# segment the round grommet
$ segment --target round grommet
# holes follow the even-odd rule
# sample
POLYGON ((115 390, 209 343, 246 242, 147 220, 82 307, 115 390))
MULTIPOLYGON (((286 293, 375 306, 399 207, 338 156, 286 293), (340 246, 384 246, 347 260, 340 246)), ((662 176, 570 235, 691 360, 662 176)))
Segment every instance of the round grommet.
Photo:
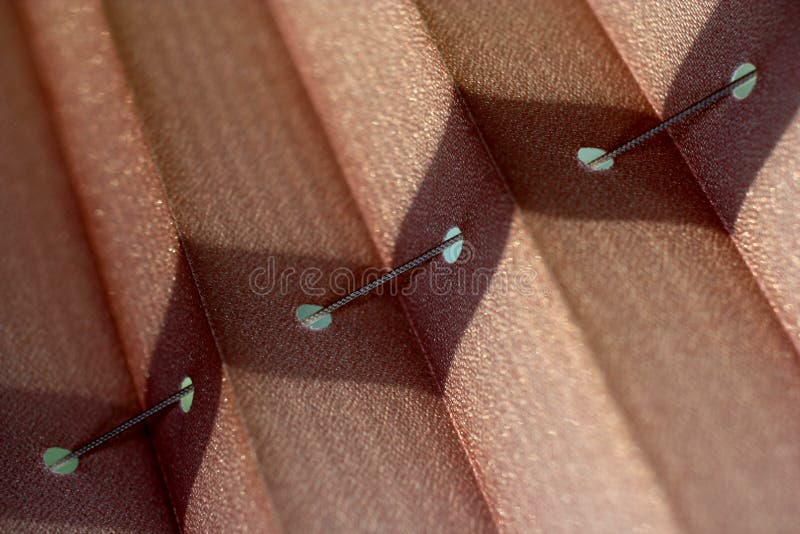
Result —
MULTIPOLYGON (((192 406, 194 394, 194 389, 182 396, 179 402, 181 410, 185 413, 189 412, 192 406)), ((193 384, 193 383, 190 377, 185 377, 182 381, 180 385, 181 390, 193 384)))
MULTIPOLYGON (((43 457, 45 465, 49 468, 68 455, 72 453, 70 450, 58 447, 53 447, 46 450, 43 457)), ((77 468, 79 464, 79 458, 73 458, 50 471, 60 474, 69 474, 74 472, 77 468)))
MULTIPOLYGON (((756 73, 752 78, 733 89, 732 94, 735 98, 741 100, 747 98, 750 94, 755 86, 757 81, 758 76, 756 73)), ((736 68, 731 78, 731 83, 747 75, 756 70, 756 67, 750 63, 745 63, 736 68)))
POLYGON ((303 325, 313 330, 322 330, 328 327, 332 321, 332 316, 329 314, 323 314, 313 322, 307 325, 303 323, 306 318, 324 308, 322 306, 307 304, 305 304, 298 307, 296 311, 296 317, 303 325))
POLYGON ((578 159, 589 169, 595 171, 606 170, 612 167, 614 163, 614 159, 609 159, 598 164, 594 165, 590 165, 590 163, 605 155, 607 152, 599 148, 591 147, 582 147, 578 150, 577 155, 578 159))
MULTIPOLYGON (((459 257, 463 248, 463 240, 459 240, 446 248, 441 252, 444 258, 447 263, 454 263, 459 257)), ((446 241, 462 233, 459 227, 452 227, 447 232, 444 237, 443 241, 446 241)))

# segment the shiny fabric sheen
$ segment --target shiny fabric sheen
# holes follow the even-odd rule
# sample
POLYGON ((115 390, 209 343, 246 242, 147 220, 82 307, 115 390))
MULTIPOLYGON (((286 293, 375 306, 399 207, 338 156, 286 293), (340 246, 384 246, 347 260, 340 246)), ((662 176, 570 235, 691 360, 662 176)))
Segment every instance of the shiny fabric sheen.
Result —
POLYGON ((325 303, 332 298, 328 283, 320 284, 323 294, 310 298, 294 282, 286 290, 260 294, 251 287, 252 274, 274 263, 276 270, 320 268, 326 279, 334 268, 348 267, 359 274, 367 267, 380 265, 365 226, 269 14, 259 1, 208 3, 205 10, 185 10, 177 3, 142 4, 114 1, 107 6, 122 57, 129 70, 134 92, 203 301, 282 527, 291 532, 409 530, 493 531, 493 524, 414 335, 396 298, 376 295, 337 314, 331 328, 315 333, 301 326, 294 317, 295 308, 313 298, 325 303))
MULTIPOLYGON (((800 477, 799 410, 800 376, 795 349, 695 177, 668 135, 662 136, 618 159, 612 171, 589 174, 574 158, 580 146, 613 147, 660 121, 590 8, 583 2, 554 1, 497 3, 432 1, 419 3, 432 33, 500 170, 524 212, 528 228, 537 239, 636 438, 665 491, 675 518, 687 531, 790 531, 798 520, 794 498, 800 477)), ((654 56, 669 56, 660 49, 654 56)))
POLYGON ((143 405, 150 405, 175 392, 184 376, 192 377, 196 390, 191 414, 169 414, 152 424, 154 442, 179 523, 184 530, 222 530, 231 524, 268 526, 274 522, 268 496, 228 383, 167 203, 163 186, 141 131, 126 76, 119 62, 102 3, 94 1, 77 2, 70 6, 58 1, 36 1, 21 5, 29 27, 29 33, 43 81, 50 94, 61 141, 104 282, 132 376, 143 405))
POLYGON ((78 472, 68 476, 52 474, 44 465, 42 455, 47 448, 56 446, 73 449, 129 417, 141 409, 121 349, 71 186, 66 174, 24 38, 21 22, 9 3, 0 3, 0 137, 0 242, 3 252, 0 262, 0 405, 0 440, 4 457, 0 469, 0 532, 175 532, 177 528, 152 446, 144 428, 135 429, 112 447, 101 448, 82 460, 78 472))
POLYGON ((684 127, 673 128, 671 134, 733 238, 799 351, 800 345, 800 213, 797 208, 800 194, 800 43, 796 22, 800 17, 800 3, 793 0, 762 2, 735 1, 723 2, 676 2, 645 9, 639 2, 592 0, 593 6, 655 109, 664 117, 728 80, 735 68, 743 62, 752 62, 759 71, 756 88, 745 101, 730 100, 694 119, 684 127), (667 48, 669 54, 653 52, 667 48))
POLYGON ((415 5, 407 2, 372 2, 369 10, 359 2, 285 2, 271 3, 348 180, 369 224, 375 228, 376 245, 388 262, 398 263, 429 243, 440 240, 449 226, 458 224, 475 253, 465 270, 469 280, 480 280, 481 273, 492 272, 498 281, 479 292, 434 293, 422 282, 419 291, 402 299, 445 393, 445 399, 501 529, 508 532, 589 530, 602 531, 649 529, 668 532, 674 528, 670 509, 608 392, 604 380, 537 240, 526 230, 524 218, 497 169, 415 5), (499 282, 503 277, 518 280, 528 276, 531 283, 524 292, 499 282))
POLYGON ((4 462, 0 491, 0 531, 260 532, 792 532, 800 520, 800 362, 797 192, 800 88, 798 2, 634 2, 627 0, 242 0, 226 1, 30 0, 0 4, 0 244, 7 253, 0 261, 0 344, 4 462), (301 326, 293 315, 300 304, 328 304, 363 281, 438 244, 452 225, 465 233, 464 253, 440 285, 441 258, 398 282, 415 290, 375 292, 337 311, 330 327, 317 333, 301 326), (619 158, 609 172, 589 173, 575 158, 579 146, 614 147, 725 83, 736 64, 755 62, 760 79, 750 99, 728 99, 619 158), (173 392, 187 374, 197 385, 192 412, 168 411, 86 457, 75 475, 56 477, 42 467, 41 454, 49 445, 72 446, 173 392))

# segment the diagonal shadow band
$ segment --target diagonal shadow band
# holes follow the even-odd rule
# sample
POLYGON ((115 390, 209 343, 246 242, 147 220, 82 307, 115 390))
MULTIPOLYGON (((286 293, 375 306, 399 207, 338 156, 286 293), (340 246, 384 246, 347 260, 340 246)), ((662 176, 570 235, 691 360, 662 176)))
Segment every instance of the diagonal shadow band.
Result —
MULTIPOLYGON (((669 116, 708 93, 711 85, 725 84, 736 67, 746 62, 753 63, 758 69, 758 80, 755 89, 746 100, 725 99, 709 110, 671 128, 669 132, 699 180, 727 231, 734 233, 740 211, 753 182, 785 132, 795 119, 800 103, 800 33, 796 29, 796 22, 800 16, 800 3, 790 0, 778 0, 770 2, 749 2, 745 0, 733 0, 719 3, 705 21, 701 31, 694 37, 688 52, 673 75, 662 101, 658 69, 670 63, 663 58, 635 58, 634 62, 651 66, 633 68, 646 94, 661 107, 663 116, 669 116)), ((622 43, 622 48, 630 48, 637 54, 637 45, 622 43)), ((672 35, 666 40, 682 38, 672 35)))
MULTIPOLYGON (((323 333, 310 333, 298 325, 293 314, 296 307, 312 300, 306 295, 260 295, 250 290, 249 278, 255 268, 264 267, 274 258, 278 270, 320 269, 324 276, 343 266, 359 274, 370 267, 349 264, 347 260, 281 255, 213 246, 185 237, 184 244, 190 257, 199 265, 206 286, 219 288, 225 294, 223 307, 212 311, 229 319, 214 326, 219 336, 230 341, 232 349, 225 354, 226 364, 258 373, 313 382, 332 381, 414 388, 437 395, 446 381, 454 351, 484 294, 438 296, 407 302, 412 311, 426 309, 427 322, 447 325, 425 341, 433 360, 435 378, 431 381, 420 361, 397 360, 382 344, 384 328, 408 328, 403 311, 391 296, 372 295, 338 312, 331 328, 323 333), (256 350, 247 340, 260 339, 256 350), (366 348, 354 354, 352 346, 366 348)), ((588 175, 575 158, 577 148, 591 141, 599 146, 614 146, 659 122, 657 117, 629 110, 594 106, 540 103, 484 97, 460 88, 471 107, 505 119, 511 128, 524 133, 518 147, 489 146, 498 159, 524 164, 534 158, 539 164, 528 173, 529 179, 510 184, 522 210, 566 221, 658 221, 679 225, 699 226, 714 232, 724 232, 696 183, 677 173, 675 180, 663 182, 663 169, 654 165, 652 155, 675 152, 668 137, 657 139, 625 158, 625 170, 588 175), (554 105, 561 119, 557 125, 550 122, 554 105), (608 117, 614 117, 614 125, 625 125, 617 130, 609 127, 608 117)), ((449 121, 433 161, 402 223, 393 258, 396 264, 419 252, 421 246, 440 241, 443 228, 458 224, 478 249, 470 269, 495 269, 502 254, 515 208, 510 202, 495 206, 484 205, 486 176, 468 175, 453 183, 447 170, 464 169, 460 144, 465 132, 462 123, 449 121)), ((590 244, 577 241, 560 245, 588 250, 590 244)), ((323 305, 334 297, 328 293, 315 302, 323 305)), ((587 262, 604 260, 589 253, 584 256, 587 262)), ((708 113, 726 113, 725 107, 708 113)))
MULTIPOLYGON (((424 309, 429 323, 436 323, 438 335, 425 338, 426 346, 433 359, 434 378, 419 358, 398 359, 382 333, 386 328, 401 329, 405 338, 414 339, 403 308, 392 295, 372 295, 338 313, 332 327, 323 336, 301 329, 292 315, 297 305, 309 302, 308 296, 296 292, 281 296, 255 294, 248 285, 252 271, 275 257, 279 268, 318 268, 325 274, 344 266, 359 274, 369 267, 323 258, 272 255, 271 251, 248 251, 208 245, 184 236, 184 248, 199 267, 204 283, 224 294, 224 307, 208 310, 225 320, 216 321, 216 334, 230 341, 225 363, 254 373, 312 381, 342 381, 362 385, 411 388, 439 396, 452 362, 453 353, 483 297, 483 290, 468 295, 422 296, 407 303, 413 315, 424 309)), ((585 175, 574 156, 578 147, 592 141, 598 146, 613 146, 658 122, 658 118, 620 109, 487 98, 460 88, 471 107, 505 119, 511 127, 524 133, 517 147, 489 146, 497 159, 526 165, 535 160, 526 179, 510 184, 522 210, 562 221, 657 221, 723 231, 693 183, 661 181, 649 158, 649 150, 659 154, 671 150, 669 140, 655 140, 624 163, 636 171, 585 175), (617 131, 608 128, 608 116, 626 127, 617 131), (552 107, 557 107, 560 123, 552 124, 552 107)), ((179 518, 185 514, 200 466, 207 451, 208 439, 220 406, 222 369, 210 352, 214 350, 213 338, 196 339, 184 292, 195 283, 187 267, 178 267, 173 294, 148 373, 160 379, 147 384, 150 404, 169 393, 166 386, 189 374, 197 385, 192 428, 155 421, 152 431, 163 462, 175 471, 172 496, 179 518), (192 365, 176 365, 176 354, 191 352, 192 365), (180 442, 182 451, 173 448, 180 442)), ((495 270, 506 246, 515 206, 509 201, 486 207, 486 177, 465 170, 462 159, 469 157, 459 150, 462 136, 471 134, 459 123, 449 122, 425 179, 403 221, 393 256, 396 262, 409 258, 427 244, 439 242, 445 229, 457 224, 477 247, 468 269, 495 270), (466 171, 459 182, 447 178, 451 169, 466 171)), ((733 189, 745 189, 787 122, 783 120, 767 123, 758 158, 748 159, 743 179, 733 189)), ((564 248, 591 249, 591 243, 575 241, 559 244, 564 248)), ((121 516, 100 523, 111 528, 125 526, 121 516)), ((742 199, 737 195, 729 212, 734 215, 742 199)), ((586 253, 587 266, 603 257, 586 253)), ((687 62, 700 61, 707 51, 687 58, 687 62)), ((21 510, 21 517, 35 517, 35 510, 21 510)), ((108 446, 126 446, 124 439, 108 446)), ((64 516, 65 525, 77 519, 64 516)), ((430 275, 422 271, 420 283, 430 275)), ((88 496, 102 498, 102 491, 88 496)))

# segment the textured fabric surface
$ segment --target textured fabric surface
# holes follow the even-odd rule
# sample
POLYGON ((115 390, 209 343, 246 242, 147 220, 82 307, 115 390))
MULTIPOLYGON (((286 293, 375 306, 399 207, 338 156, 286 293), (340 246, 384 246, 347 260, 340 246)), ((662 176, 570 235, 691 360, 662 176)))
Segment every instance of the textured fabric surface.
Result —
MULTIPOLYGON (((459 225, 474 255, 461 271, 470 287, 440 295, 421 278, 419 291, 402 299, 445 392, 446 399, 502 531, 672 531, 672 515, 648 465, 631 439, 625 421, 608 395, 604 381, 540 248, 525 227, 524 217, 503 183, 435 47, 428 37, 416 5, 403 2, 373 2, 368 10, 359 2, 274 2, 287 41, 337 152, 339 160, 385 260, 396 264, 441 239, 449 225, 459 225)), ((491 5, 466 7, 484 25, 491 5)), ((506 30, 488 25, 486 33, 506 30)))
POLYGON ((49 121, 16 14, 7 2, 0 3, 0 178, 0 300, 0 404, 0 441, 4 457, 0 471, 0 532, 173 532, 176 526, 148 434, 141 427, 81 460, 80 470, 69 476, 55 475, 45 468, 42 455, 47 448, 56 446, 74 449, 136 413, 139 407, 72 192, 49 121))
POLYGON ((696 175, 792 338, 800 350, 800 216, 797 206, 800 201, 800 83, 800 31, 796 30, 800 14, 800 3, 793 0, 704 2, 680 1, 646 7, 640 2, 592 0, 592 4, 643 90, 661 116, 668 115, 726 83, 737 66, 749 61, 759 69, 757 87, 745 101, 727 99, 714 109, 671 131, 673 138, 696 175))
POLYGON ((1 441, 9 459, 0 470, 0 531, 258 532, 792 532, 800 519, 800 405, 797 190, 799 122, 797 2, 638 2, 602 0, 242 0, 228 1, 30 0, 0 7, 0 244, 7 253, 0 260, 1 441), (760 79, 750 99, 728 99, 619 158, 609 172, 588 172, 575 158, 579 146, 613 148, 724 84, 743 60, 757 64, 760 79), (56 477, 42 467, 41 454, 47 446, 75 446, 172 393, 187 374, 197 385, 191 413, 170 410, 85 457, 75 475, 56 477), (454 225, 465 234, 463 257, 448 269, 440 257, 388 287, 335 311, 330 328, 311 332, 294 318, 299 304, 324 305, 437 244, 454 225))
POLYGON ((378 296, 335 316, 333 326, 321 333, 302 328, 293 315, 298 304, 331 301, 329 274, 336 268, 349 268, 359 275, 367 267, 380 265, 367 231, 265 6, 257 1, 209 3, 204 10, 186 10, 178 3, 143 4, 117 1, 107 7, 135 94, 199 288, 281 524, 288 531, 491 531, 494 526, 417 342, 395 296, 378 296), (321 269, 318 296, 303 295, 295 277, 284 287, 268 292, 263 279, 257 292, 251 286, 253 272, 294 270, 296 278, 306 268, 321 269))
POLYGON ((171 413, 152 425, 154 442, 178 519, 183 529, 195 531, 221 531, 233 524, 256 531, 273 524, 267 493, 209 327, 165 199, 164 188, 149 155, 138 121, 126 77, 116 53, 101 2, 35 1, 22 5, 43 83, 48 91, 62 146, 106 288, 128 362, 142 403, 149 406, 175 392, 184 376, 191 376, 196 389, 191 414, 171 413))
MULTIPOLYGON (((620 158, 611 171, 593 174, 581 168, 574 155, 581 146, 613 147, 659 121, 588 6, 583 2, 542 1, 531 4, 512 1, 490 5, 479 2, 421 2, 429 27, 499 168, 524 212, 529 230, 537 239, 621 407, 668 496, 676 518, 690 531, 790 531, 797 520, 796 496, 800 456, 798 406, 800 376, 793 347, 670 137, 662 136, 620 158)), ((669 55, 669 48, 651 54, 669 55)))

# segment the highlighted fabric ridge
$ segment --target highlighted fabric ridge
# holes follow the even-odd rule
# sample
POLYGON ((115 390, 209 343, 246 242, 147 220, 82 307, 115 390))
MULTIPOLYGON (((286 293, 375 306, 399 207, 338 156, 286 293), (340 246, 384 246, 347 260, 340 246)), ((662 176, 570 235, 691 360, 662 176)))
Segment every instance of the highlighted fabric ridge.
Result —
POLYGON ((590 163, 605 155, 607 152, 599 148, 589 147, 581 147, 578 151, 577 156, 579 160, 591 170, 599 171, 600 170, 606 170, 612 167, 614 163, 614 159, 609 159, 600 163, 591 166, 590 163))
MULTIPOLYGON (((180 400, 180 406, 181 410, 185 413, 189 412, 192 406, 194 394, 194 388, 193 390, 183 395, 180 400)), ((185 377, 179 386, 181 390, 193 384, 193 383, 190 377, 185 377)))
MULTIPOLYGON (((757 81, 758 76, 756 73, 752 78, 733 89, 732 93, 735 98, 741 100, 747 98, 750 94, 755 86, 757 81)), ((756 70, 756 67, 750 63, 744 63, 735 70, 731 78, 731 82, 741 78, 756 70)))
MULTIPOLYGON (((68 455, 72 452, 67 449, 57 447, 47 448, 44 454, 44 459, 45 465, 49 468, 68 455)), ((79 462, 79 458, 73 458, 51 470, 52 472, 60 474, 68 474, 72 473, 77 469, 79 462)))
MULTIPOLYGON (((305 304, 298 307, 296 311, 296 318, 302 323, 306 318, 324 308, 322 306, 307 304, 305 304)), ((331 324, 332 320, 331 314, 323 314, 315 321, 305 326, 313 330, 322 330, 326 328, 331 324)))
MULTIPOLYGON (((463 248, 463 239, 443 249, 442 254, 447 263, 454 263, 459 257, 463 248)), ((443 241, 446 241, 462 233, 459 227, 452 227, 447 232, 444 237, 443 241)))

